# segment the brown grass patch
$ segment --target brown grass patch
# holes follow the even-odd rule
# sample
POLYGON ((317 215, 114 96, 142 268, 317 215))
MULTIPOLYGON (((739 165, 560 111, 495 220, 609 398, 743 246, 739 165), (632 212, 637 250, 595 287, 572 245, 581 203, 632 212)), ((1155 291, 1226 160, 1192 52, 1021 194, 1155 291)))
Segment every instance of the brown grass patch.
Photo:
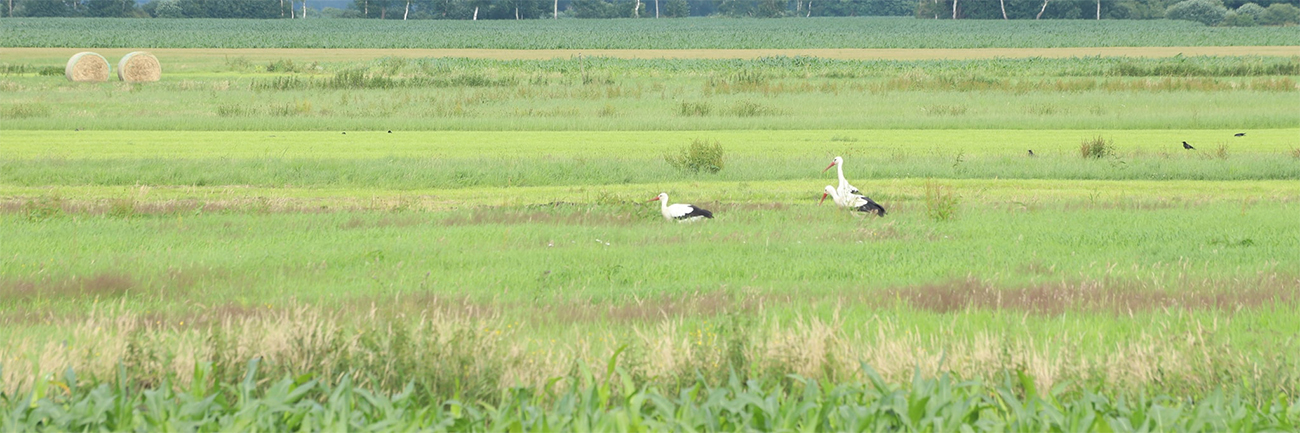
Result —
MULTIPOLYGON (((1300 278, 1269 274, 1262 274, 1252 279, 1206 280, 1185 283, 1176 289, 1144 288, 1139 283, 1102 280, 1046 284, 1013 288, 1001 288, 972 279, 889 290, 875 299, 896 299, 918 309, 940 313, 957 312, 973 309, 1021 311, 1034 314, 1057 315, 1069 312, 1106 312, 1123 315, 1160 310, 1209 310, 1230 312, 1263 307, 1300 304, 1300 278)), ((1038 265, 1034 269, 1040 272, 1052 272, 1038 265)))
POLYGON ((27 213, 40 212, 53 216, 59 214, 71 214, 125 216, 148 215, 170 215, 193 212, 218 213, 244 212, 251 213, 325 213, 335 211, 374 209, 362 205, 329 207, 302 203, 287 199, 254 198, 212 201, 203 201, 187 199, 156 201, 143 201, 127 198, 84 200, 64 199, 56 196, 0 200, 0 213, 27 213))
POLYGON ((46 278, 37 280, 0 280, 0 301, 24 301, 53 298, 114 298, 124 295, 138 286, 135 279, 129 275, 115 272, 102 272, 88 277, 75 276, 63 279, 46 278))
POLYGON ((65 68, 65 76, 69 81, 78 82, 103 82, 108 80, 110 72, 110 66, 107 60, 102 56, 96 53, 90 52, 83 52, 73 55, 69 60, 65 68))
POLYGON ((157 58, 148 52, 136 51, 127 54, 119 61, 117 74, 120 80, 124 82, 136 83, 141 82, 155 82, 160 80, 161 74, 161 66, 157 58))
POLYGON ((568 299, 543 299, 529 302, 480 300, 464 296, 451 296, 427 293, 384 297, 363 297, 348 301, 332 311, 346 315, 378 312, 385 316, 434 314, 459 320, 495 320, 510 312, 527 311, 526 322, 537 325, 588 323, 645 324, 691 317, 709 317, 732 313, 757 311, 767 301, 792 302, 798 301, 787 295, 739 295, 723 291, 716 291, 616 300, 568 299))
POLYGON ((504 224, 508 225, 533 223, 538 224, 580 225, 618 225, 622 226, 636 224, 640 219, 631 213, 596 213, 589 210, 581 212, 515 212, 507 211, 497 208, 485 208, 476 210, 460 215, 456 215, 443 220, 442 224, 448 226, 458 226, 496 224, 504 224))
POLYGON ((393 216, 383 217, 376 219, 365 219, 358 217, 353 217, 346 222, 340 225, 340 229, 364 229, 388 227, 394 227, 401 228, 413 226, 428 222, 428 219, 417 215, 403 215, 399 216, 393 216))

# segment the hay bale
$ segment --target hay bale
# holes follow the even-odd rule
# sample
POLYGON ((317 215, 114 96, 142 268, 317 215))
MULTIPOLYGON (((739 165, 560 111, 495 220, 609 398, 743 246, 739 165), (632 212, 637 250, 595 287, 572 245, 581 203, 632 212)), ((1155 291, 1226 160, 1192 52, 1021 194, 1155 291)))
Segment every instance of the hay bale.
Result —
POLYGON ((136 51, 127 54, 119 61, 118 74, 120 80, 126 82, 155 82, 160 80, 161 74, 161 67, 159 62, 156 57, 146 52, 140 51, 136 51))
POLYGON ((110 65, 104 57, 96 53, 90 52, 82 52, 76 54, 70 58, 65 68, 65 75, 68 80, 75 82, 103 82, 108 80, 110 73, 110 65))

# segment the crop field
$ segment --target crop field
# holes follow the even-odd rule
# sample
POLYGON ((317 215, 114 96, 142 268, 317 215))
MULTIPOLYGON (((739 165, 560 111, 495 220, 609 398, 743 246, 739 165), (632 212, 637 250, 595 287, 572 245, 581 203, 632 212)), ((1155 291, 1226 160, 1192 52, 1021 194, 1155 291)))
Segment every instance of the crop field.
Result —
MULTIPOLYGON (((284 50, 268 55, 165 50, 161 83, 66 83, 61 63, 79 48, 0 51, 0 346, 0 430, 251 430, 324 429, 688 431, 1211 431, 1292 430, 1300 420, 1300 103, 1300 57, 1270 55, 886 59, 798 57, 724 58, 434 58, 284 50), (888 211, 879 217, 839 209, 821 193, 839 180, 829 163, 838 155, 846 178, 888 211), (711 210, 715 218, 686 225, 664 220, 654 196, 711 210), (717 144, 722 154, 691 153, 692 146, 717 144)), ((606 22, 562 23, 532 22, 492 46, 475 45, 467 23, 411 23, 450 29, 445 42, 411 44, 425 48, 592 48, 837 48, 829 39, 740 39, 618 40, 606 22)), ((1097 45, 1269 45, 1293 35, 1295 28, 1208 28, 1177 23, 1062 23, 1064 28, 1106 28, 1097 45)), ((215 28, 208 41, 169 40, 158 47, 296 47, 302 34, 253 26, 260 43, 242 39, 232 22, 140 20, 141 25, 215 28)), ((1045 23, 921 23, 911 20, 823 20, 832 36, 864 21, 937 36, 910 41, 945 41, 946 25, 1014 36, 1045 23)), ((64 46, 58 20, 4 20, 0 46, 64 46)), ((365 48, 393 23, 319 23, 325 46, 365 48)), ((682 20, 665 24, 621 23, 666 32, 723 32, 732 20, 682 20)), ((773 34, 801 26, 797 20, 743 21, 773 34)), ((122 21, 96 19, 77 31, 109 32, 122 21)), ((1038 46, 1072 46, 1079 39, 1053 35, 1038 46)))

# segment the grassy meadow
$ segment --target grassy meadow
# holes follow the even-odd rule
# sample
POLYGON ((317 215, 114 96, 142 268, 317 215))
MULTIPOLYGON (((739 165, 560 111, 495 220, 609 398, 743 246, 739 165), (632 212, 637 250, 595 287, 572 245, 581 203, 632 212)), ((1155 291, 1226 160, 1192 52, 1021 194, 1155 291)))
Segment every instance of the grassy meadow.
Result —
MULTIPOLYGON (((1293 56, 1228 56, 923 59, 741 58, 419 58, 279 50, 271 58, 173 50, 158 84, 68 84, 56 58, 80 49, 0 51, 0 341, 0 429, 289 429, 819 431, 1288 430, 1300 423, 1300 321, 1293 312, 1300 302, 1300 59, 1293 56), (889 211, 881 218, 850 214, 818 199, 837 176, 824 167, 842 155, 846 177, 889 211), (717 218, 693 225, 667 222, 650 199, 659 193, 712 210, 717 218), (684 170, 671 161, 697 140, 724 148, 717 172, 684 170)), ((1209 28, 1177 22, 1052 24, 1112 34, 1095 45, 1276 45, 1296 28, 1209 28)), ((523 38, 574 24, 537 22, 484 48, 838 48, 833 40, 766 39, 623 42, 600 22, 565 39, 523 38)), ((866 20, 875 25, 940 36, 958 27, 1014 36, 1046 24, 866 20)), ((65 46, 55 20, 5 20, 2 46, 65 46)), ((320 23, 328 46, 367 48, 361 35, 396 23, 320 23)), ((668 24, 620 23, 674 32, 722 32, 737 22, 685 20, 668 24)), ((213 31, 211 39, 155 46, 260 48, 237 35, 213 31)), ((464 23, 417 23, 449 27, 447 41, 410 46, 476 48, 464 23)), ((298 47, 300 34, 261 28, 251 33, 278 47, 298 47)), ((222 28, 229 22, 150 20, 148 25, 222 28)), ((836 32, 858 32, 854 20, 818 20, 836 32)), ((802 20, 743 21, 777 32, 802 20)), ((96 20, 78 32, 120 28, 120 20, 96 20)), ((1076 46, 1080 38, 1047 39, 1029 47, 1076 46)))

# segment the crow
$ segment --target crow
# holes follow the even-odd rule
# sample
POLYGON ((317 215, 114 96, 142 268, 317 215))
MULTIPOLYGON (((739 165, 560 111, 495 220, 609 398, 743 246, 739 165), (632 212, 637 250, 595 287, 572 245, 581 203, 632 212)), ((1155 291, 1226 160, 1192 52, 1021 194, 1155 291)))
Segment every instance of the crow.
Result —
POLYGON ((1188 142, 1184 141, 1182 143, 1184 149, 1190 150, 1194 150, 1195 148, 1187 143, 1188 142))
POLYGON ((388 130, 387 133, 391 134, 392 132, 392 130, 388 130))
POLYGON ((1246 135, 1246 133, 1238 133, 1234 134, 1234 137, 1242 137, 1246 135))
POLYGON ((346 135, 346 132, 342 132, 343 135, 346 135))
POLYGON ((1032 150, 1031 148, 1029 151, 1028 149, 1028 156, 1033 157, 1035 157, 1036 156, 1032 150))

